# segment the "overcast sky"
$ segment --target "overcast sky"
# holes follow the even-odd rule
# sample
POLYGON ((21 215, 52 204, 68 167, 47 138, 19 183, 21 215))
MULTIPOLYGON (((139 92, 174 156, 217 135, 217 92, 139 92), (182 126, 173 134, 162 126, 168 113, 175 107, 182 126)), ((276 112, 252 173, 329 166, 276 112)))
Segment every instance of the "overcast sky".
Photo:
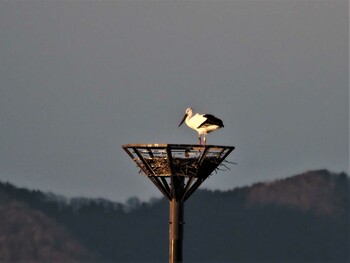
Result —
POLYGON ((208 135, 208 144, 233 145, 236 149, 227 160, 239 163, 230 167, 230 171, 220 172, 204 183, 204 188, 225 190, 258 182, 283 178, 312 169, 326 168, 336 172, 349 171, 349 5, 347 0, 300 1, 296 0, 196 1, 0 1, 0 180, 31 188, 69 196, 102 197, 122 202, 135 195, 144 200, 161 195, 151 181, 141 175, 120 145, 131 143, 197 143, 197 133, 185 126, 177 127, 187 107, 193 107, 195 112, 214 114, 223 120, 225 128, 208 135))

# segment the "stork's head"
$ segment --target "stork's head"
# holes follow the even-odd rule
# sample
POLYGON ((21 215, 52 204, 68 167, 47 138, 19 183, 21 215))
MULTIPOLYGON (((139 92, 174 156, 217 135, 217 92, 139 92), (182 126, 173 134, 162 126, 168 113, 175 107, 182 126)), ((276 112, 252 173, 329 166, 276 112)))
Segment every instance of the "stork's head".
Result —
POLYGON ((193 109, 191 108, 187 108, 186 111, 186 115, 190 115, 191 116, 193 112, 193 109))
POLYGON ((184 121, 185 121, 188 116, 192 116, 193 112, 193 109, 191 108, 187 108, 184 116, 182 120, 178 126, 179 128, 181 126, 184 121))

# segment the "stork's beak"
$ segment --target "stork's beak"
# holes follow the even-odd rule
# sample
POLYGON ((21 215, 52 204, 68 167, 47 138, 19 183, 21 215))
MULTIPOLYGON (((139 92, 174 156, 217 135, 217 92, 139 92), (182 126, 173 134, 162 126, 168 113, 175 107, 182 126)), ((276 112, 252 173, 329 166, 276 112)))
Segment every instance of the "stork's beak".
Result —
POLYGON ((179 128, 185 120, 187 116, 187 114, 185 114, 182 120, 178 126, 179 128))

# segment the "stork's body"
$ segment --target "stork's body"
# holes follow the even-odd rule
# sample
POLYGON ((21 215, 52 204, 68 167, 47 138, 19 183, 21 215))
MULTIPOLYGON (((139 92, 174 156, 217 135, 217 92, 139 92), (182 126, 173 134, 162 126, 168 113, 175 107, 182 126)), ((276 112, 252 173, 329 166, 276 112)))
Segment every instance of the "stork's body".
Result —
POLYGON ((188 108, 183 119, 179 125, 180 127, 185 120, 186 125, 191 128, 197 131, 198 133, 199 144, 201 144, 201 138, 203 135, 203 140, 205 145, 206 143, 206 134, 224 127, 222 120, 221 120, 214 116, 210 114, 198 114, 193 115, 193 110, 192 108, 188 108))

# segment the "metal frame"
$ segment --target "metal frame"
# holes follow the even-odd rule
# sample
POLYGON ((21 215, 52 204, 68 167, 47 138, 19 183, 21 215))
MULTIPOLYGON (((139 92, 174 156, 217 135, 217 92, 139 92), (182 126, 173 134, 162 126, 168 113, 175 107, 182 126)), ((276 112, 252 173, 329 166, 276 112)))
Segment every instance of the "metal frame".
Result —
POLYGON ((170 200, 175 199, 182 202, 186 201, 193 193, 223 161, 235 148, 234 146, 227 146, 209 145, 203 146, 188 144, 127 144, 122 146, 123 148, 146 176, 154 183, 164 196, 170 200), (158 160, 159 162, 157 166, 153 163, 158 160), (182 182, 175 183, 175 180, 182 182))
POLYGON ((141 170, 156 186, 170 202, 169 241, 169 263, 182 262, 182 246, 184 218, 184 203, 195 191, 218 167, 235 148, 234 146, 203 145, 181 144, 124 144, 123 148, 141 170))

